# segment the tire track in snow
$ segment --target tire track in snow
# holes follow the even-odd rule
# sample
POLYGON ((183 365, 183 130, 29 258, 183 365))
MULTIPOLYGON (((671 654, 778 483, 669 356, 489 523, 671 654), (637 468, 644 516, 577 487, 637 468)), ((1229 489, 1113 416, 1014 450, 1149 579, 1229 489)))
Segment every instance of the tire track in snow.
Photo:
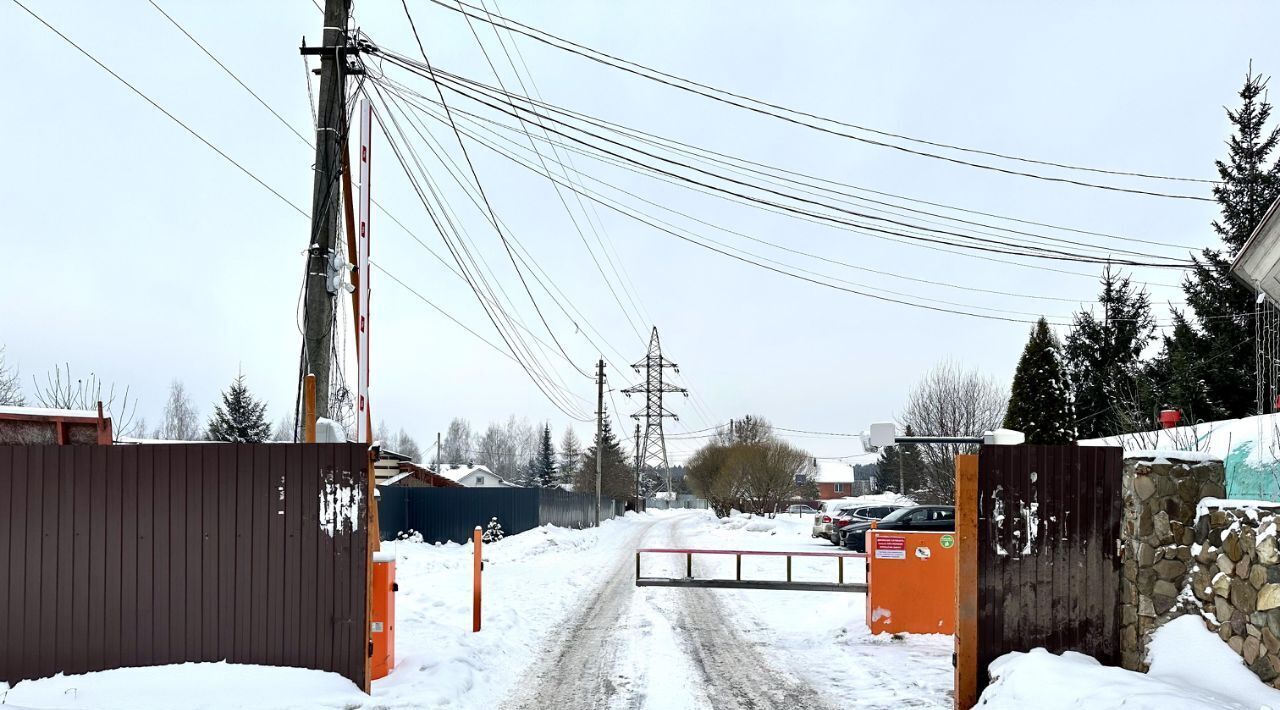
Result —
MULTIPOLYGON (((531 710, 550 708, 562 710, 661 708, 665 710, 714 708, 760 710, 775 708, 822 710, 830 707, 815 691, 793 675, 779 670, 734 628, 734 617, 722 606, 714 591, 635 588, 633 557, 625 555, 593 596, 570 616, 578 620, 545 644, 545 655, 518 684, 523 688, 504 707, 531 710)), ((637 538, 658 537, 647 544, 681 544, 680 526, 698 521, 692 515, 661 520, 645 528, 637 538)))

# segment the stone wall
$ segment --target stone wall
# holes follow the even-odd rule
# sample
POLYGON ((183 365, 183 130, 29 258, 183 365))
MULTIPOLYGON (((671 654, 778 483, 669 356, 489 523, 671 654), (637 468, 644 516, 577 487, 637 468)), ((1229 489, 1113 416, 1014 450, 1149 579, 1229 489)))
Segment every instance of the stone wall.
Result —
POLYGON ((1225 497, 1225 476, 1222 462, 1192 453, 1180 460, 1174 452, 1158 455, 1128 457, 1124 461, 1122 486, 1123 500, 1122 538, 1123 552, 1121 638, 1122 666, 1131 670, 1146 671, 1145 656, 1151 633, 1172 618, 1201 611, 1195 597, 1184 592, 1194 564, 1193 557, 1197 551, 1195 526, 1198 504, 1205 497, 1225 497))
POLYGON ((1186 597, 1193 601, 1209 629, 1216 632, 1234 651, 1242 656, 1247 666, 1265 682, 1280 688, 1280 550, 1277 545, 1276 535, 1280 514, 1277 510, 1254 507, 1224 507, 1202 506, 1202 513, 1194 529, 1195 541, 1186 597))

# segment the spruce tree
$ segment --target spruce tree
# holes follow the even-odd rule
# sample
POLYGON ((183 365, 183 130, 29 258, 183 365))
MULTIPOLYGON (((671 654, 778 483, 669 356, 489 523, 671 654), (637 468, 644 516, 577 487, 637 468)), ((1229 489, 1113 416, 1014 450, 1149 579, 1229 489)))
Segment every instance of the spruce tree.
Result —
POLYGON ((556 486, 558 481, 555 449, 552 441, 550 425, 545 423, 538 449, 533 461, 532 470, 533 485, 543 488, 551 488, 556 486))
POLYGON ((271 427, 265 417, 266 404, 256 400, 248 390, 243 374, 236 376, 229 389, 222 393, 222 405, 215 405, 214 412, 208 424, 208 439, 212 441, 220 441, 241 443, 252 442, 264 442, 271 434, 271 427))
POLYGON ((1075 425, 1070 388, 1058 341, 1042 316, 1033 328, 1014 375, 1009 403, 1006 410, 1004 427, 1023 432, 1029 444, 1064 444, 1075 440, 1075 425))
POLYGON ((1098 303, 1101 313, 1095 316, 1092 310, 1075 313, 1073 329, 1066 339, 1065 352, 1076 416, 1077 435, 1084 439, 1131 432, 1150 425, 1144 404, 1147 386, 1140 356, 1154 338, 1155 325, 1147 292, 1132 285, 1128 277, 1115 271, 1108 265, 1104 271, 1098 303))
POLYGON ((607 412, 603 418, 602 433, 584 453, 581 465, 574 480, 574 490, 580 492, 594 493, 596 472, 596 452, 598 445, 602 450, 601 470, 601 491, 603 496, 621 499, 633 497, 635 484, 633 470, 627 456, 611 428, 610 419, 607 412))
POLYGON ((1222 216, 1211 225, 1223 244, 1223 249, 1204 248, 1182 285, 1195 322, 1184 313, 1175 313, 1175 326, 1153 367, 1166 376, 1156 405, 1176 407, 1199 419, 1237 418, 1256 411, 1253 312, 1256 308, 1252 291, 1231 277, 1230 265, 1280 192, 1280 165, 1270 157, 1280 139, 1280 129, 1266 129, 1272 107, 1265 99, 1266 79, 1249 73, 1239 95, 1242 104, 1226 113, 1236 131, 1229 141, 1227 161, 1215 161, 1221 182, 1213 188, 1222 216))
POLYGON ((567 426, 561 440, 559 455, 559 483, 572 484, 574 477, 580 466, 583 454, 580 441, 571 426, 567 426))
MULTIPOLYGON (((876 463, 878 473, 877 477, 883 490, 893 492, 903 496, 908 496, 925 488, 923 471, 924 467, 918 445, 914 444, 895 444, 883 448, 876 463)), ((914 436, 916 432, 909 426, 904 429, 904 436, 914 436)))

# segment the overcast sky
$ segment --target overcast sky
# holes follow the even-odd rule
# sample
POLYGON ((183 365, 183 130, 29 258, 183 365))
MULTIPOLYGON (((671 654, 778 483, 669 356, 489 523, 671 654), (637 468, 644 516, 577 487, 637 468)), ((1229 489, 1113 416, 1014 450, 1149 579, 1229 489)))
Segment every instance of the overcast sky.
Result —
MULTIPOLYGON (((704 83, 852 123, 941 142, 1108 169, 1210 179, 1230 131, 1222 106, 1233 105, 1250 61, 1264 75, 1280 70, 1274 3, 1007 3, 491 2, 489 8, 577 42, 704 83)), ((6 264, 0 342, 29 383, 59 362, 131 389, 145 418, 157 422, 169 381, 181 378, 206 417, 217 395, 241 369, 275 421, 293 408, 300 334, 296 323, 308 222, 10 3, 0 3, 0 18, 15 57, 0 118, 8 169, 0 173, 6 264)), ((639 305, 640 316, 625 318, 548 182, 475 144, 467 145, 497 214, 606 342, 604 355, 621 365, 642 358, 647 327, 654 324, 694 398, 669 401, 681 418, 668 433, 701 429, 751 412, 787 428, 854 433, 897 414, 920 373, 947 357, 1008 383, 1030 326, 921 310, 821 288, 727 259, 600 208, 603 239, 639 305)), ((518 37, 519 46, 544 100, 721 152, 891 193, 1027 219, 1199 248, 1212 244, 1213 204, 1108 192, 975 170, 826 135, 694 97, 518 37)), ((313 154, 144 0, 111 3, 24 0, 45 18, 297 205, 310 206, 313 154)), ((570 420, 543 397, 518 366, 390 281, 374 274, 373 413, 426 443, 456 415, 478 427, 512 413, 562 429, 570 420)), ((579 159, 581 171, 720 226, 865 267, 966 286, 1085 301, 1094 297, 1098 268, 1048 263, 1065 274, 948 255, 770 215, 579 159)), ((321 15, 308 0, 188 2, 156 0, 295 127, 309 136, 311 115, 299 39, 320 43, 321 15)), ((385 217, 374 215, 374 258, 430 300, 492 341, 498 339, 467 286, 385 217)), ((817 264, 705 229, 706 234, 804 268, 913 296, 1068 319, 1075 303, 965 292, 817 264)), ((432 63, 479 80, 495 81, 470 29, 458 14, 423 0, 410 3, 432 63)), ((381 135, 374 136, 374 195, 432 249, 445 250, 381 135)), ((450 202, 529 328, 547 340, 495 234, 459 191, 446 187, 450 202)), ((417 52, 400 2, 356 2, 356 21, 376 43, 411 54, 417 52)), ((589 371, 599 353, 542 293, 535 291, 553 329, 580 368, 589 371)), ((588 411, 594 408, 594 384, 548 352, 539 352, 588 411)), ((1138 269, 1156 301, 1180 300, 1177 271, 1138 269)), ((818 457, 859 452, 854 439, 795 438, 818 457)), ((1072 177, 1206 195, 1206 186, 1076 175, 1072 177)), ((491 29, 476 26, 509 88, 518 86, 491 29)), ((634 372, 610 372, 615 389, 635 382, 634 372)), ((681 460, 697 442, 672 442, 672 459, 681 460)), ((437 125, 433 135, 460 157, 451 135, 437 125)), ((612 393, 624 417, 640 405, 612 393)), ((437 162, 428 166, 443 184, 450 178, 437 162)))

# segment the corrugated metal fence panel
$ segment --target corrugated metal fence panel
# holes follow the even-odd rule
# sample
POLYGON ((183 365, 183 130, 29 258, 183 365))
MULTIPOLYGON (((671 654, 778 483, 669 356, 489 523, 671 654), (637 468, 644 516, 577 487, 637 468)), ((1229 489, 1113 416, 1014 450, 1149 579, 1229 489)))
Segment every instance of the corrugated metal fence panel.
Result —
POLYGON ((186 444, 130 446, 0 446, 0 568, 9 572, 0 583, 0 682, 67 673, 192 661, 215 661, 308 667, 339 673, 365 686, 367 607, 367 449, 364 445, 186 444))
POLYGON ((1117 547, 1120 533, 1122 448, 1112 447, 1021 445, 1017 446, 983 446, 979 458, 978 493, 978 663, 981 689, 988 682, 985 670, 992 660, 1007 652, 1043 647, 1057 654, 1070 649, 1095 657, 1106 666, 1119 664, 1120 562, 1117 547))
POLYGON ((515 534, 538 526, 537 490, 514 488, 417 488, 406 490, 408 497, 406 521, 409 529, 419 532, 427 542, 465 542, 471 539, 475 527, 485 528, 493 518, 497 518, 505 534, 515 534))
MULTIPOLYGON (((547 489, 523 488, 423 488, 389 487, 380 490, 379 505, 380 531, 383 539, 393 539, 403 533, 417 532, 428 542, 464 542, 471 539, 475 526, 485 528, 493 518, 497 518, 505 535, 517 534, 548 523, 563 527, 582 528, 594 524, 594 495, 547 489)), ((625 502, 606 497, 602 502, 602 519, 622 515, 625 502)))
MULTIPOLYGON (((539 490, 540 501, 539 518, 540 524, 550 524, 566 528, 584 528, 594 524, 595 506, 595 495, 552 489, 539 490)), ((615 502, 613 498, 603 498, 602 503, 602 516, 606 519, 614 516, 615 502)))
POLYGON ((413 528, 408 521, 409 492, 414 489, 409 487, 397 486, 386 486, 378 488, 378 513, 380 532, 384 540, 394 539, 401 532, 406 532, 413 528))

